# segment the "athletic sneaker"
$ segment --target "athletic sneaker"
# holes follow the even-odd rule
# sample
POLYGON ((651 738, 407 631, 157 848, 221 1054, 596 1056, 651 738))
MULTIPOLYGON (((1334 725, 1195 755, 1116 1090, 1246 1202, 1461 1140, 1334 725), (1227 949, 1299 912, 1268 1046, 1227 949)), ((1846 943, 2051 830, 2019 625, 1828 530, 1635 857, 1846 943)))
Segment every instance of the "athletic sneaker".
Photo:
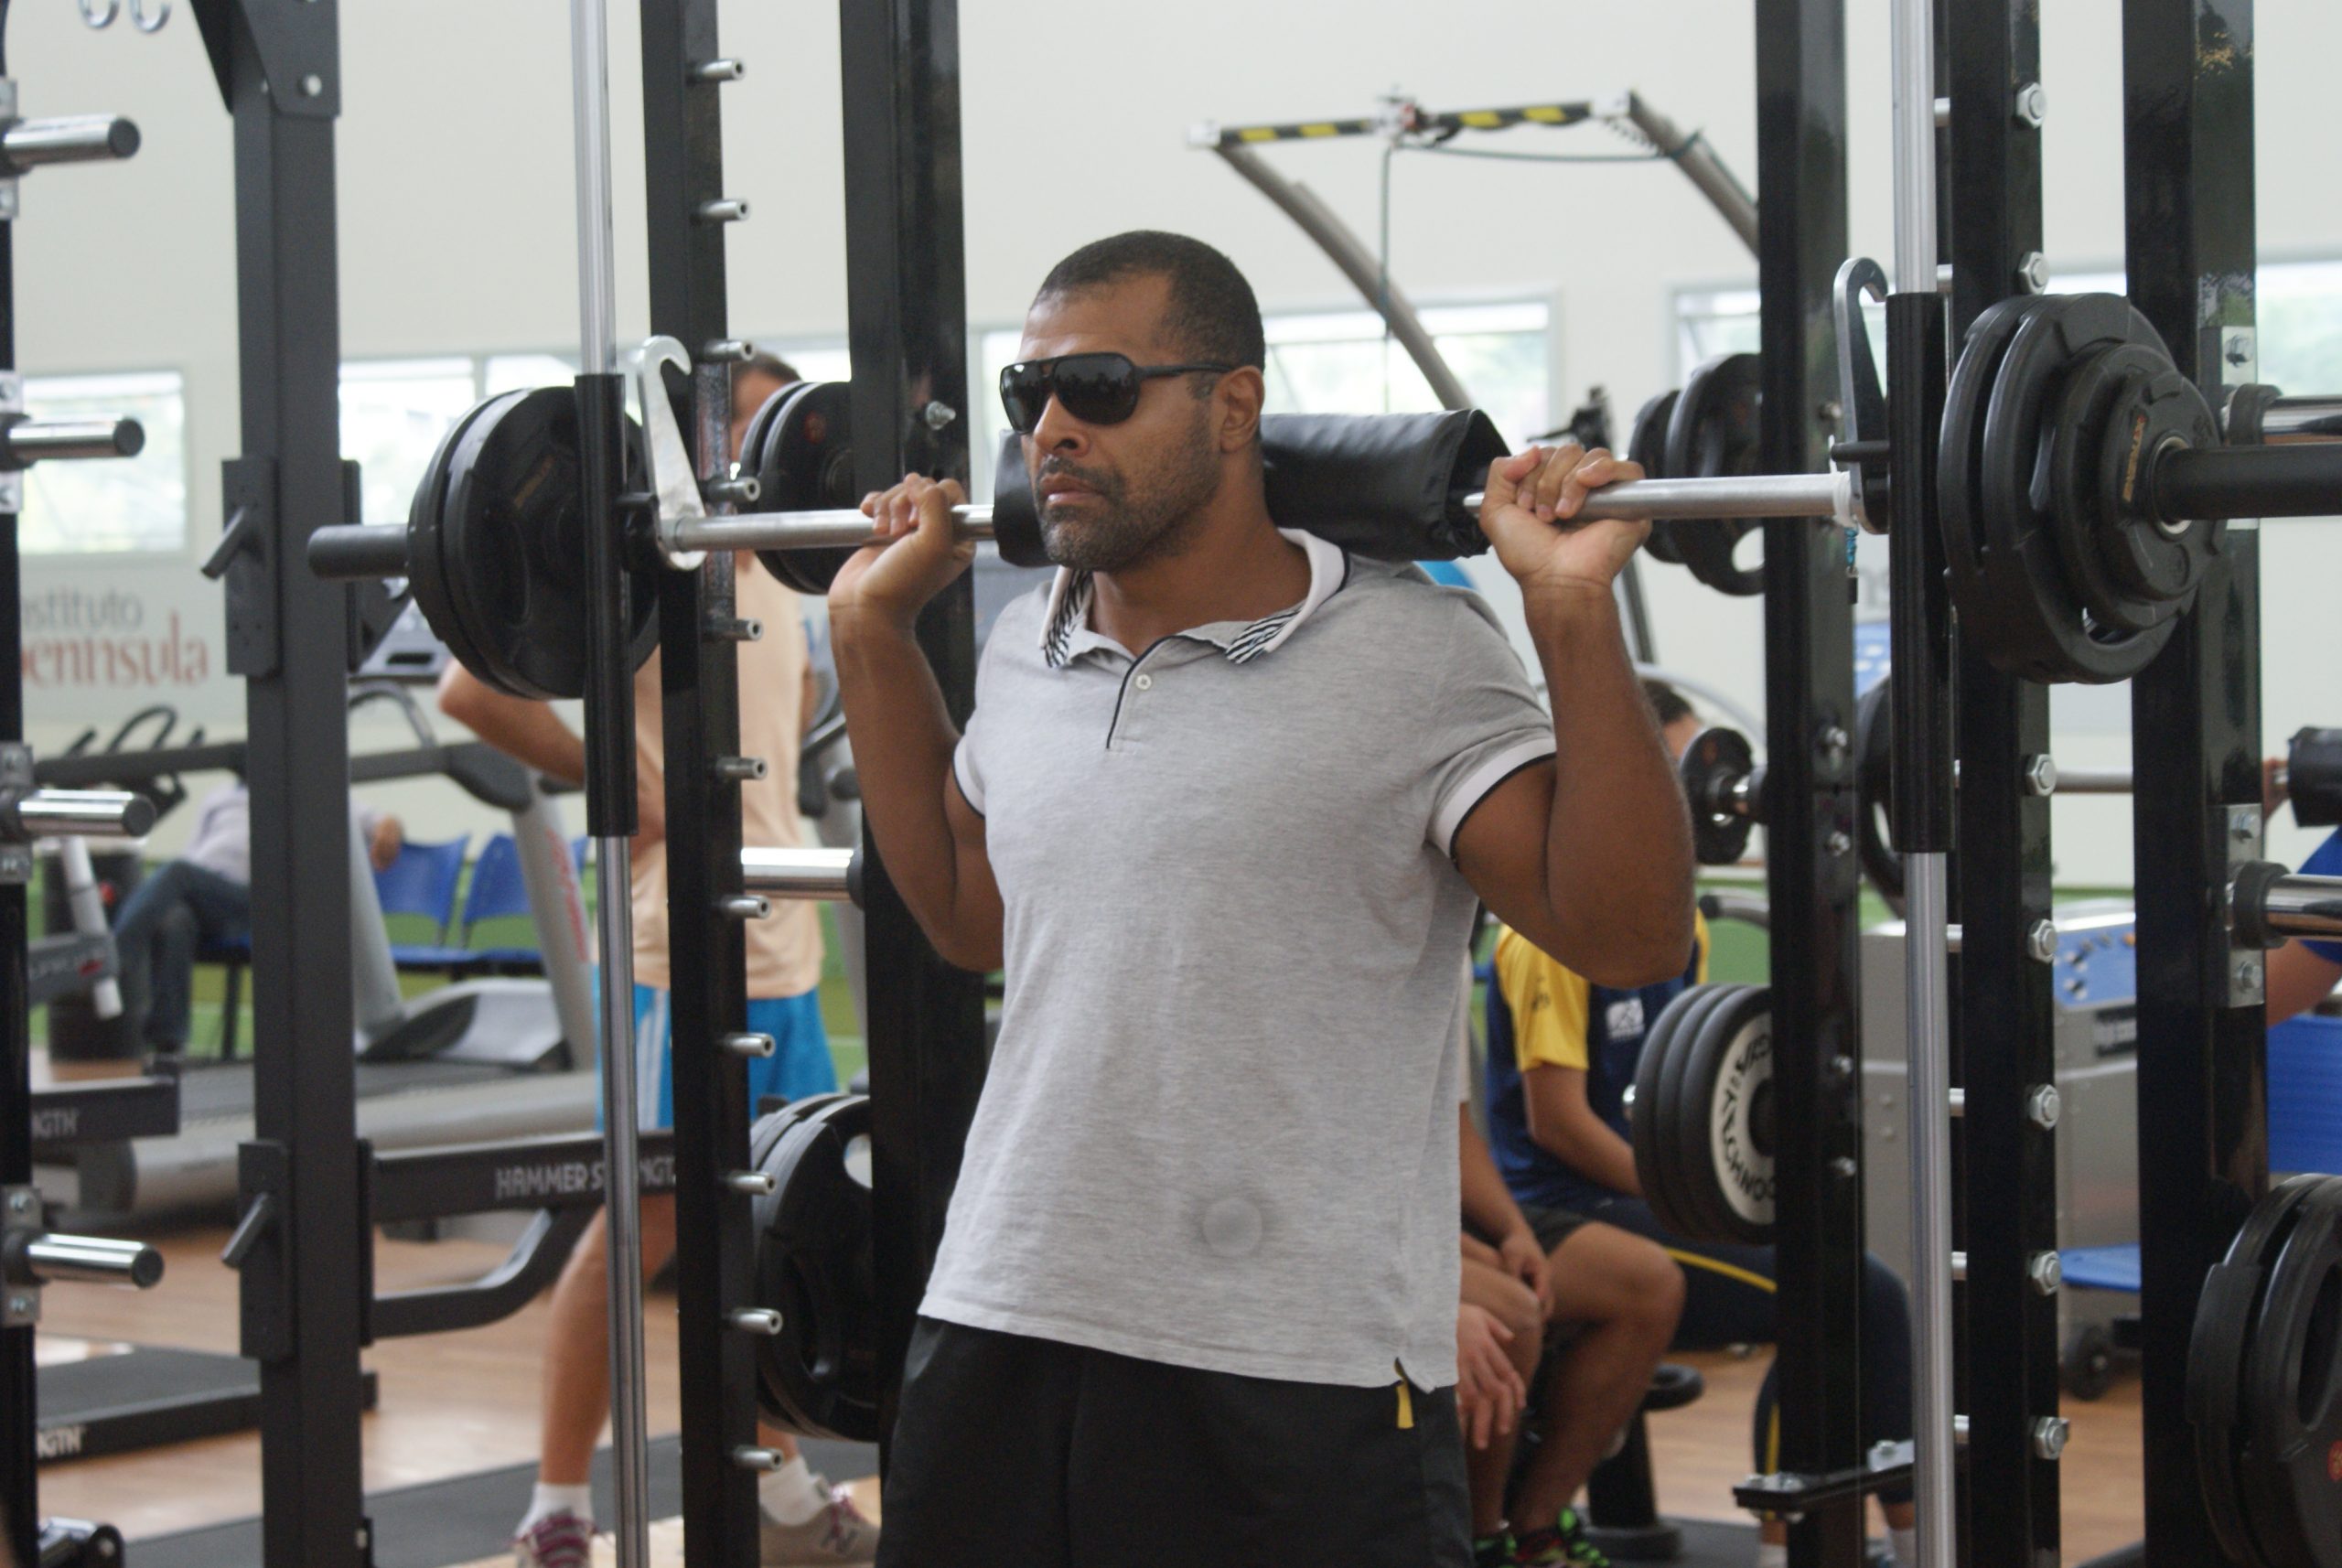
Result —
POLYGON ((784 1524, 768 1509, 760 1509, 760 1568, 798 1568, 801 1565, 867 1563, 875 1560, 880 1536, 880 1525, 860 1513, 847 1487, 834 1486, 817 1475, 816 1478, 830 1500, 806 1521, 793 1525, 784 1524))
POLYGON ((1518 1536, 1512 1563, 1521 1568, 1610 1568, 1609 1559, 1587 1539, 1584 1518, 1574 1507, 1563 1507, 1553 1526, 1518 1536))
POLYGON ((1474 1568, 1513 1568, 1515 1542, 1509 1532, 1500 1530, 1492 1535, 1475 1538, 1472 1543, 1474 1568))
POLYGON ((519 1535, 513 1541, 515 1568, 590 1568, 592 1531, 589 1522, 564 1509, 546 1516, 519 1535))

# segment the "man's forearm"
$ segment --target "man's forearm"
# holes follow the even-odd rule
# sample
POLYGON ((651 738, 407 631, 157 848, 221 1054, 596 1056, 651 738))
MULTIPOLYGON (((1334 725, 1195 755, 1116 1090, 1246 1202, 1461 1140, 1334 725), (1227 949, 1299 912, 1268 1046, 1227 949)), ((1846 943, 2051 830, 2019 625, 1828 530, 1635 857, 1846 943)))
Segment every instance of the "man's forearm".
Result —
POLYGON ((957 846, 945 805, 947 779, 959 737, 930 666, 908 629, 870 619, 841 618, 832 623, 841 700, 854 747, 864 811, 886 861, 889 878, 940 950, 956 923, 957 846))
POLYGON ((1692 854, 1689 821, 1670 760, 1628 655, 1614 596, 1588 587, 1525 596, 1527 620, 1551 695, 1557 752, 1554 792, 1546 841, 1546 885, 1556 918, 1585 932, 1586 912, 1598 909, 1601 946, 1629 977, 1595 976, 1607 983, 1648 983, 1680 971, 1688 956, 1692 918, 1692 854))

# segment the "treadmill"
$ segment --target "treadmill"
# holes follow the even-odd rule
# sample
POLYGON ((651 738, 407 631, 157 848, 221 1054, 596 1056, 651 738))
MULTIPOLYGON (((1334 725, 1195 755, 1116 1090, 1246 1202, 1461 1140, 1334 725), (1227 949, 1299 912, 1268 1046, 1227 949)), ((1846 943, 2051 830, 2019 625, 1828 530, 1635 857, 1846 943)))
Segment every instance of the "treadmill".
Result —
MULTIPOLYGON (((581 1133, 596 1125, 598 1083, 590 940, 578 880, 555 798, 527 768, 478 742, 447 746, 430 741, 419 712, 404 701, 425 745, 351 758, 353 783, 445 775, 482 802, 510 812, 545 975, 463 981, 409 998, 403 996, 363 845, 350 844, 358 1133, 382 1150, 581 1133)), ((238 1146, 254 1136, 252 1062, 188 1063, 179 1073, 179 1127, 174 1135, 50 1144, 37 1149, 39 1186, 72 1226, 117 1228, 167 1219, 231 1219, 236 1202, 238 1146)), ((38 782, 93 781, 182 799, 181 774, 242 769, 242 741, 62 756, 37 765, 38 782)), ((360 687, 352 701, 376 700, 383 688, 360 687)))

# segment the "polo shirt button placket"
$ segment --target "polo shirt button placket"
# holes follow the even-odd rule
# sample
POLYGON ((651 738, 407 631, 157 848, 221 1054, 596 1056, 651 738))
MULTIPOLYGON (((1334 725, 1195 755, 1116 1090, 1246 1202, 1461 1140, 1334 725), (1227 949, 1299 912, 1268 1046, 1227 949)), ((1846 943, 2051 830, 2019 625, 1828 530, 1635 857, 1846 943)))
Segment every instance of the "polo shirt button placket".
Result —
POLYGON ((1142 693, 1150 690, 1153 683, 1151 675, 1142 672, 1134 676, 1133 683, 1134 688, 1142 693))

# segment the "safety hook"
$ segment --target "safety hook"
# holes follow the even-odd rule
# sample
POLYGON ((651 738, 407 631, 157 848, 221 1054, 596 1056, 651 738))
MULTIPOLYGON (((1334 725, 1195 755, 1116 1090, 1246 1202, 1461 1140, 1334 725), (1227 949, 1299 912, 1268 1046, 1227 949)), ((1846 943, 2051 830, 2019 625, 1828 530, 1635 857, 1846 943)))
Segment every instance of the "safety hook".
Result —
POLYGON ((102 29, 110 26, 119 13, 121 0, 79 0, 79 7, 84 22, 93 29, 102 29))
POLYGON ((151 35, 158 32, 166 26, 171 15, 170 0, 156 0, 156 7, 151 16, 145 10, 146 0, 128 0, 130 16, 134 26, 142 33, 151 35))

